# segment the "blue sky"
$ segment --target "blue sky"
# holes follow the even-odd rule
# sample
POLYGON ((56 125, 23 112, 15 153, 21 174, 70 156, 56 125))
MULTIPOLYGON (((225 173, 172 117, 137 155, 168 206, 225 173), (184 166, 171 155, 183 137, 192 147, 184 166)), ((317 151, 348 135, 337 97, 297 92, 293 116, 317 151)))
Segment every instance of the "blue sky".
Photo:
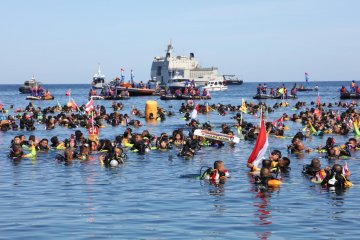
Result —
POLYGON ((235 0, 213 1, 209 0, 179 1, 154 0, 150 1, 84 0, 55 0, 49 1, 3 0, 0 4, 0 13, 2 17, 0 24, 0 48, 1 56, 0 60, 1 72, 0 83, 21 83, 35 74, 38 79, 45 83, 89 83, 97 68, 97 64, 101 63, 102 69, 108 80, 120 75, 119 69, 123 67, 128 77, 132 68, 137 81, 149 79, 151 63, 154 56, 163 55, 167 44, 172 38, 175 54, 188 55, 192 51, 203 66, 217 66, 220 73, 236 74, 246 81, 303 81, 305 72, 310 73, 310 79, 315 81, 360 79, 360 16, 358 12, 360 8, 360 1, 354 0, 341 1, 327 0, 235 0))

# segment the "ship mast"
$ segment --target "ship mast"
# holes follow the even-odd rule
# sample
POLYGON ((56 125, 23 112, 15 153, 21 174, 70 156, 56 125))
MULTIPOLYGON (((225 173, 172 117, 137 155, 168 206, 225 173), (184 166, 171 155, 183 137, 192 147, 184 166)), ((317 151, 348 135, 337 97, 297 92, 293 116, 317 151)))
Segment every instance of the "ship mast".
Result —
POLYGON ((167 47, 166 54, 166 58, 170 58, 172 56, 173 48, 172 42, 170 39, 170 42, 167 47))

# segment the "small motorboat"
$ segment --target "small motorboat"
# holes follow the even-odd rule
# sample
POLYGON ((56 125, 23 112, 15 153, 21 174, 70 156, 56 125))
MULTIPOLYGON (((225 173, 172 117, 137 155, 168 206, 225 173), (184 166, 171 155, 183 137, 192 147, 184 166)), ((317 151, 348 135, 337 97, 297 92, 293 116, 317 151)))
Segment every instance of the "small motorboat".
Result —
POLYGON ((227 85, 241 85, 243 84, 243 80, 239 79, 234 75, 223 75, 224 79, 224 84, 227 85))
POLYGON ((224 80, 222 79, 213 79, 215 80, 211 80, 207 83, 206 84, 206 85, 202 88, 207 90, 210 91, 219 91, 226 90, 229 88, 224 84, 224 80))
POLYGON ((33 88, 38 87, 40 86, 40 82, 37 82, 34 75, 33 75, 31 79, 27 81, 24 82, 23 86, 19 87, 19 92, 22 94, 27 94, 31 93, 33 88))
POLYGON ((98 67, 98 71, 95 75, 94 73, 93 79, 91 84, 93 89, 102 89, 106 86, 105 77, 106 76, 101 73, 100 65, 98 67))

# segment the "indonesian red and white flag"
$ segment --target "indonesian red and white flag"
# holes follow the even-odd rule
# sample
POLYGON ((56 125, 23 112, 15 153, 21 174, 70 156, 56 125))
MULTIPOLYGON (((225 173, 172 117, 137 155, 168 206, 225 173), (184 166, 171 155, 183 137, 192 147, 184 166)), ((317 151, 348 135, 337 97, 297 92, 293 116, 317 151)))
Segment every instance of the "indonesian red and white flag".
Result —
POLYGON ((263 119, 261 116, 260 130, 253 150, 251 154, 248 159, 248 163, 252 163, 256 168, 258 166, 261 160, 263 160, 267 150, 269 144, 268 141, 265 124, 263 119))
POLYGON ((284 119, 285 118, 281 117, 277 120, 274 120, 272 123, 273 126, 276 127, 282 127, 283 125, 284 119))
POLYGON ((71 96, 71 89, 68 89, 65 94, 67 96, 71 96))
POLYGON ((86 104, 85 108, 85 112, 88 113, 92 112, 95 108, 94 104, 93 103, 92 99, 86 104))
POLYGON ((318 94, 316 104, 319 108, 321 104, 319 92, 318 94))
POLYGON ((77 108, 78 107, 73 98, 71 98, 70 102, 71 104, 71 106, 75 111, 77 108))
POLYGON ((197 104, 191 114, 191 119, 196 119, 198 114, 199 108, 200 110, 200 106, 201 105, 197 104))
POLYGON ((343 174, 345 175, 349 174, 349 170, 347 162, 345 162, 343 166, 343 174))

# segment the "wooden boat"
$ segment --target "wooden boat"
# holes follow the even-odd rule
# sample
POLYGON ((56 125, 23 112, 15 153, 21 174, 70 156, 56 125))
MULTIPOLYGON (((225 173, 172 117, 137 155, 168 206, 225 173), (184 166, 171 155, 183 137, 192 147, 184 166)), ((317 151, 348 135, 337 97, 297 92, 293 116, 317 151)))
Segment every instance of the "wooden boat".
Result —
POLYGON ((149 96, 154 94, 155 92, 155 90, 153 89, 145 88, 141 88, 125 87, 121 86, 116 88, 118 92, 124 91, 128 91, 131 97, 132 96, 149 96))
POLYGON ((26 100, 53 100, 54 98, 54 96, 50 96, 51 95, 47 96, 28 96, 27 95, 26 100))

